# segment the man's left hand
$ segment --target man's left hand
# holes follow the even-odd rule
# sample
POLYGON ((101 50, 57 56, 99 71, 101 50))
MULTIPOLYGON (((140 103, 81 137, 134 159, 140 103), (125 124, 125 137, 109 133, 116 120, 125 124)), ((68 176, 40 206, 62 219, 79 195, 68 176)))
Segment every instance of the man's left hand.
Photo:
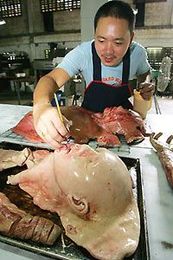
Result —
POLYGON ((151 100, 150 99, 154 93, 155 89, 155 85, 153 83, 143 82, 141 84, 140 82, 139 89, 140 93, 143 98, 143 99, 147 100, 151 100))

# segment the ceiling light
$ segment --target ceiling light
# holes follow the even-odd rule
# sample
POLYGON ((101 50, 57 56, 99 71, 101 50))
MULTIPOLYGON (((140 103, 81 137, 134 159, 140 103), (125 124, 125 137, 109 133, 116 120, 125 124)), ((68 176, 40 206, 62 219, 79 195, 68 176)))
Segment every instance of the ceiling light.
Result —
POLYGON ((147 47, 147 50, 154 50, 161 51, 162 49, 162 47, 147 47))
POLYGON ((6 24, 6 21, 2 19, 0 19, 0 25, 2 25, 6 24))

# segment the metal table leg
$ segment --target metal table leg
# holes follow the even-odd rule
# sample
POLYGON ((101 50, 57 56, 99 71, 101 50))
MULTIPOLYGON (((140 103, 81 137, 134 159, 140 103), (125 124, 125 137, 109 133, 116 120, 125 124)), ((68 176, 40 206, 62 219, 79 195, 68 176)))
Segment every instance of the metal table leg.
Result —
POLYGON ((14 81, 14 84, 15 90, 17 94, 18 104, 21 105, 21 98, 20 94, 21 82, 18 81, 14 81))
POLYGON ((155 108, 156 110, 156 114, 161 114, 161 110, 158 103, 156 95, 153 96, 155 108))

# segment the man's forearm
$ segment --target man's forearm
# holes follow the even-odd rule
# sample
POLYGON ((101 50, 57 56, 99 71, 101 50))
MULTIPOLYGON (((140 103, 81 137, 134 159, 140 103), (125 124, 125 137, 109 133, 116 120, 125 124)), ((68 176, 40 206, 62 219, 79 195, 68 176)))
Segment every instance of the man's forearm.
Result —
POLYGON ((34 105, 39 104, 46 104, 50 103, 53 97, 53 95, 58 89, 58 87, 56 83, 52 78, 47 75, 46 75, 42 77, 37 84, 37 85, 34 92, 33 99, 34 101, 34 105))

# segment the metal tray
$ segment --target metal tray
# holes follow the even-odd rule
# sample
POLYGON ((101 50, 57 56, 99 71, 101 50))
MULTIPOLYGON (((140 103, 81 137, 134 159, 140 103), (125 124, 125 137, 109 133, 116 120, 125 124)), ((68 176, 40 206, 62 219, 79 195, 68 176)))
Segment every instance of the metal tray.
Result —
MULTIPOLYGON (((63 234, 57 240, 53 246, 44 246, 40 244, 30 241, 25 241, 18 239, 6 237, 5 235, 0 235, 0 241, 13 246, 20 248, 55 259, 63 259, 68 260, 72 259, 85 260, 89 260, 94 259, 86 250, 78 246, 67 237, 63 234)), ((144 200, 143 185, 141 177, 140 163, 139 159, 130 158, 126 157, 121 157, 131 173, 132 178, 135 186, 133 189, 134 195, 136 197, 139 209, 141 225, 141 229, 140 238, 137 250, 131 257, 125 258, 127 260, 149 260, 150 258, 148 240, 147 224, 146 217, 144 200)), ((16 186, 11 186, 6 184, 7 176, 18 173, 20 171, 24 169, 20 167, 15 167, 10 169, 4 170, 0 175, 0 192, 4 192, 9 199, 20 208, 26 211, 30 209, 32 215, 32 210, 34 209, 35 214, 43 216, 52 219, 55 223, 60 224, 60 221, 56 214, 51 213, 44 211, 40 209, 32 203, 32 199, 24 201, 25 192, 21 190, 16 186), (11 194, 12 200, 9 195, 9 194, 20 192, 20 196, 15 200, 11 194), (26 205, 24 209, 22 205, 26 205), (11 192, 8 191, 11 189, 11 192)), ((9 143, 0 144, 0 148, 9 149, 20 150, 24 148, 23 146, 9 143)))

